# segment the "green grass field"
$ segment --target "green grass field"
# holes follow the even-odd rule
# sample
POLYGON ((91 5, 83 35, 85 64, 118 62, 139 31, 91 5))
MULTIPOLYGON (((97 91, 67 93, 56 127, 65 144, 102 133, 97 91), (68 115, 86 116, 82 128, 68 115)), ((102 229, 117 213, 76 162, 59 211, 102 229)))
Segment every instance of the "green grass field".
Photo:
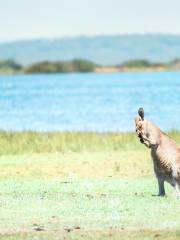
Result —
MULTIPOLYGON (((157 184, 153 172, 149 150, 140 144, 134 134, 62 133, 35 133, 31 132, 21 133, 10 133, 0 132, 0 239, 78 239, 136 239, 169 239, 180 239, 180 201, 173 197, 171 187, 166 184, 167 196, 163 198, 153 196, 157 191, 157 184)), ((180 133, 171 131, 170 135, 180 143, 180 133)))

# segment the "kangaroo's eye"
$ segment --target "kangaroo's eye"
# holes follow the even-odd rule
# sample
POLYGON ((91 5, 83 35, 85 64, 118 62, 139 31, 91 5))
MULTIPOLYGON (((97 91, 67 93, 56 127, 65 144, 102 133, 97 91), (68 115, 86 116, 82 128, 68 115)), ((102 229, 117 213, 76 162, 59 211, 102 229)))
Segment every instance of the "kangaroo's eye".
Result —
POLYGON ((146 137, 149 138, 149 133, 146 133, 146 137))

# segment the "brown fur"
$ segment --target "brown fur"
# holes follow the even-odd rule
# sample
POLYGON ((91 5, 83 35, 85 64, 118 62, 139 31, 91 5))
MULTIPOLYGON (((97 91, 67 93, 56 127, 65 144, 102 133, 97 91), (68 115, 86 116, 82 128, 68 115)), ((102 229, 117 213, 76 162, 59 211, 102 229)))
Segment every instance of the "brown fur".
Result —
POLYGON ((180 198, 180 148, 173 139, 172 139, 163 132, 155 125, 151 122, 147 120, 144 120, 139 116, 135 118, 136 132, 141 142, 149 148, 151 149, 151 154, 153 161, 154 167, 154 171, 157 178, 159 187, 159 191, 158 196, 165 196, 164 181, 166 181, 174 187, 175 191, 177 197, 180 198))

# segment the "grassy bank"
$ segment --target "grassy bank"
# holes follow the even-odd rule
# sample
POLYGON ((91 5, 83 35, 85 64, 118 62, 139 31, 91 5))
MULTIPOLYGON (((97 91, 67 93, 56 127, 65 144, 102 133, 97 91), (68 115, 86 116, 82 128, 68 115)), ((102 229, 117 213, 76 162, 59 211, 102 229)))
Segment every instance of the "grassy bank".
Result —
MULTIPOLYGON (((0 239, 75 239, 115 239, 164 239, 180 239, 180 215, 179 200, 173 199, 171 187, 167 185, 167 197, 162 198, 151 196, 157 193, 157 184, 153 173, 149 150, 140 144, 133 133, 102 134, 94 133, 41 133, 25 132, 21 133, 9 132, 0 132, 0 139, 0 235, 0 239)), ((180 142, 180 133, 171 131, 170 135, 180 142)))
POLYGON ((122 134, 104 133, 105 134, 96 133, 90 132, 92 133, 68 132, 55 132, 49 133, 27 132, 0 132, 0 146, 4 146, 0 150, 0 154, 12 154, 35 153, 65 152, 70 151, 75 152, 90 151, 88 152, 95 151, 115 150, 134 147, 135 148, 139 146, 138 141, 134 133, 125 134, 127 133, 122 134))
MULTIPOLYGON (((144 146, 142 146, 134 133, 105 133, 85 132, 87 133, 79 132, 51 132, 47 133, 29 132, 0 132, 0 150, 0 155, 15 154, 34 153, 69 152, 69 151, 76 152, 81 152, 86 151, 90 152, 95 151, 107 151, 130 150, 144 149, 144 146)), ((172 137, 180 144, 180 133, 176 131, 172 131, 167 134, 172 137)))

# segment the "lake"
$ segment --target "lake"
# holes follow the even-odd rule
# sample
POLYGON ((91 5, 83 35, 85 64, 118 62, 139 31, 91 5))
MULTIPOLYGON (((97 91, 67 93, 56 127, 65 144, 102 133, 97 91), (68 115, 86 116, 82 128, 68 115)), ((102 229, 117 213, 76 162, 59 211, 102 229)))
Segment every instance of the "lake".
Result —
POLYGON ((151 120, 160 126, 163 130, 180 129, 180 72, 170 72, 168 73, 133 73, 101 74, 92 73, 84 74, 66 74, 15 76, 6 76, 0 77, 0 129, 5 130, 13 130, 20 131, 25 130, 48 131, 98 131, 102 132, 111 131, 134 131, 134 118, 137 113, 137 109, 142 106, 145 110, 145 117, 151 120))

